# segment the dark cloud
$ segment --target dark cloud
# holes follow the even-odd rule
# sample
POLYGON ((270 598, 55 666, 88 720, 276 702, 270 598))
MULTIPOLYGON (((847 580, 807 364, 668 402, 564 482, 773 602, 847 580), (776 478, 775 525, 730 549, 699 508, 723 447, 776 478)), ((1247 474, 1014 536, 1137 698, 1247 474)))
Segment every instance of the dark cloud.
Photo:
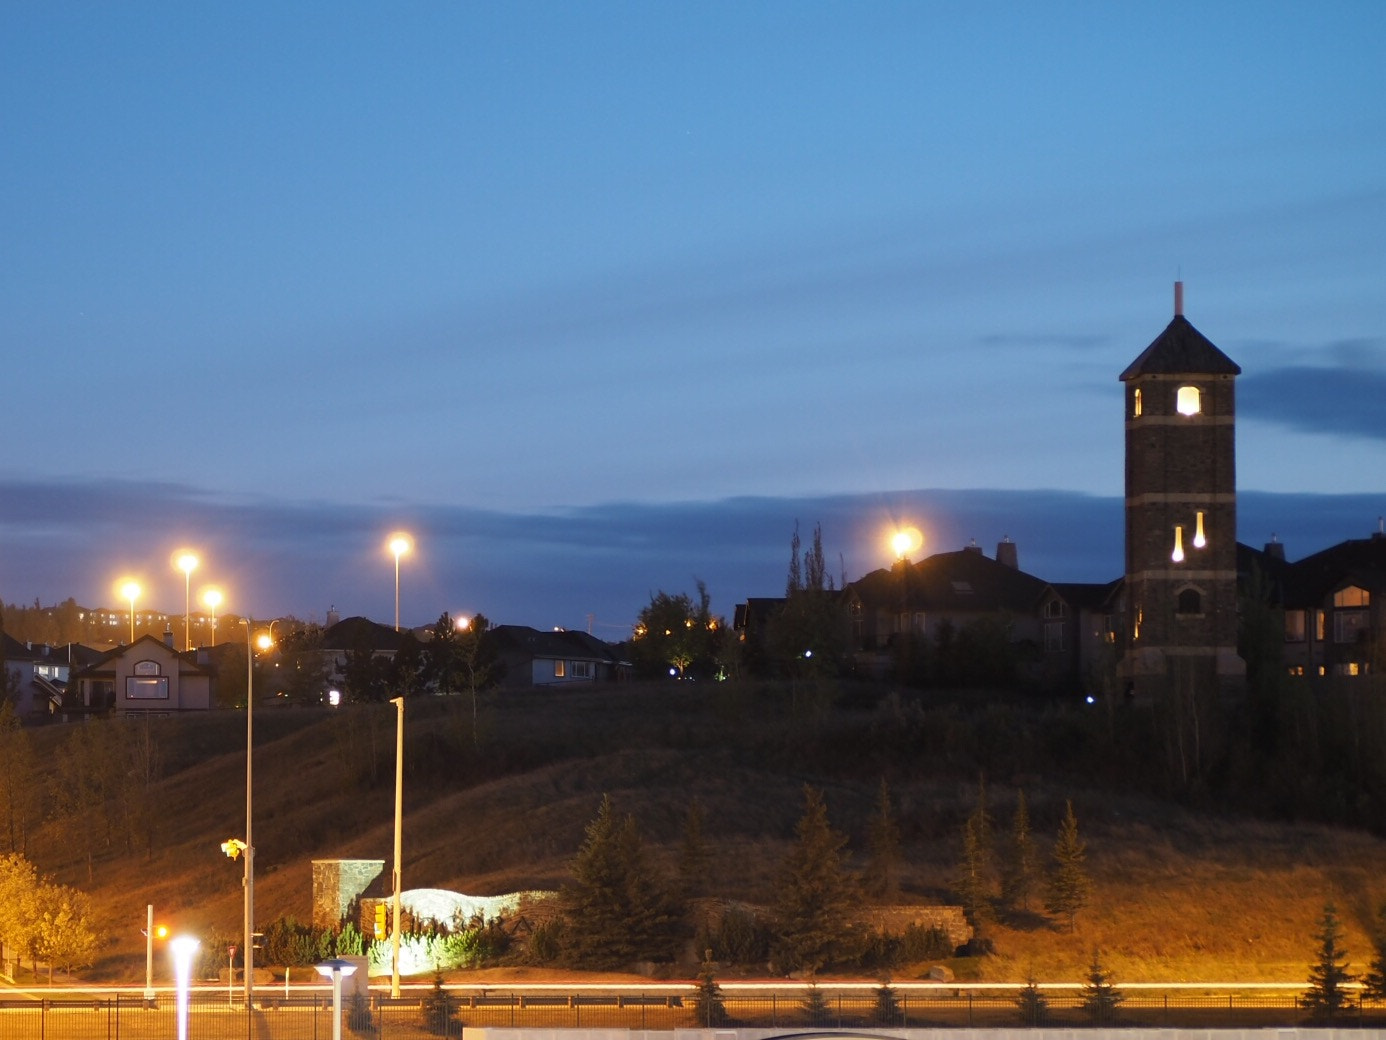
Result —
MULTIPOLYGON (((608 638, 621 637, 655 590, 692 592, 698 579, 705 581, 717 612, 728 615, 744 597, 782 594, 794 524, 806 545, 819 523, 832 574, 849 580, 889 562, 884 538, 895 524, 915 524, 926 533, 925 553, 957 549, 975 540, 989 556, 1006 536, 1018 544, 1022 569, 1053 581, 1108 581, 1122 572, 1122 499, 1064 491, 910 490, 875 494, 664 503, 621 502, 548 512, 508 513, 471 508, 236 500, 173 484, 0 482, 0 599, 52 603, 71 595, 87 606, 114 604, 113 582, 125 572, 138 572, 151 585, 150 605, 176 613, 181 604, 181 578, 171 570, 170 554, 184 543, 198 546, 207 562, 193 580, 227 585, 229 612, 323 618, 328 608, 387 620, 393 611, 393 566, 382 545, 389 530, 404 525, 416 534, 419 552, 402 566, 402 610, 406 624, 425 623, 444 611, 482 611, 494 620, 542 626, 586 627, 608 638)), ((1366 536, 1386 509, 1386 496, 1309 496, 1249 492, 1240 495, 1240 537, 1258 546, 1275 535, 1295 559, 1345 538, 1366 536)))
POLYGON ((1386 399, 1386 370, 1380 367, 1383 357, 1361 341, 1339 345, 1334 354, 1340 358, 1351 358, 1355 362, 1331 367, 1293 366, 1246 374, 1237 381, 1238 414, 1304 432, 1334 434, 1386 441, 1386 424, 1382 420, 1382 401, 1386 399))

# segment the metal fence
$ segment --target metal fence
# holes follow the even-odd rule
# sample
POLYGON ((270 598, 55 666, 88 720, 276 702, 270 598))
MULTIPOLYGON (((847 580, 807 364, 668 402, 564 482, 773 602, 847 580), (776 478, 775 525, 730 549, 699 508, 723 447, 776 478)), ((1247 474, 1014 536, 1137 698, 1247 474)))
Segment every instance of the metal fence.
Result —
MULTIPOLYGON (((570 992, 528 992, 449 987, 440 992, 429 989, 394 999, 378 992, 343 1000, 342 1036, 387 1040, 460 1036, 464 1027, 663 1030, 748 1027, 836 1029, 887 1028, 987 1028, 1104 1026, 1185 1029, 1303 1026, 1309 1023, 1296 994, 1279 992, 1210 994, 1127 992, 1113 1012, 1097 1021, 1083 1006, 1082 992, 1072 989, 1044 993, 1045 1010, 1038 1020, 1021 1010, 1018 990, 896 992, 884 1007, 870 988, 840 991, 722 992, 719 1006, 700 1005, 693 992, 623 990, 570 992)), ((174 995, 162 992, 153 1003, 129 994, 46 997, 38 990, 23 999, 0 999, 0 1037, 4 1040, 169 1040, 177 1035, 174 995)), ((253 1010, 221 991, 198 990, 189 999, 188 1040, 329 1040, 333 1034, 331 995, 323 992, 298 991, 285 995, 259 994, 253 1010)), ((1335 1023, 1344 1026, 1386 1025, 1386 1007, 1354 1001, 1335 1023)))

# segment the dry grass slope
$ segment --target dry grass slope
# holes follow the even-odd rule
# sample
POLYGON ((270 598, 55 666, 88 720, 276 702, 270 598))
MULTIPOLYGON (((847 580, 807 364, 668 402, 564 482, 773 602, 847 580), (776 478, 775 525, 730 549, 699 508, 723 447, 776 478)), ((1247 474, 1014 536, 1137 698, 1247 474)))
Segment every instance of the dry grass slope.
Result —
MULTIPOLYGON (((805 782, 824 790, 833 824, 847 833, 860 861, 880 776, 889 778, 905 842, 904 901, 949 902, 961 824, 976 798, 976 772, 923 755, 914 760, 871 750, 893 723, 887 708, 800 714, 774 692, 758 689, 658 687, 511 695, 484 698, 475 735, 469 705, 442 699, 409 704, 403 876, 407 887, 444 887, 479 894, 558 886, 603 793, 609 793, 672 863, 689 800, 701 802, 714 855, 708 889, 725 897, 765 903, 800 810, 805 782)), ((1313 935, 1326 898, 1337 902, 1353 967, 1363 970, 1372 955, 1369 932, 1386 889, 1379 877, 1384 842, 1359 832, 1213 816, 1116 793, 1081 778, 1024 779, 1035 833, 1046 846, 1070 797, 1088 847, 1095 892, 1074 933, 1035 914, 1004 917, 986 927, 996 953, 957 966, 960 975, 1004 981, 1081 978, 1096 947, 1119 981, 1302 980, 1314 951, 1313 935)), ((43 825, 27 850, 41 870, 91 893, 112 939, 92 975, 129 981, 142 977, 144 906, 196 933, 235 936, 241 921, 241 867, 222 856, 220 842, 242 834, 244 815, 244 716, 221 714, 153 723, 163 759, 152 851, 115 845, 99 854, 89 880, 85 861, 54 822, 43 825)), ((334 713, 261 710, 256 716, 256 919, 309 918, 312 858, 390 856, 393 820, 394 708, 346 708, 334 713)), ((1017 779, 992 775, 987 788, 999 839, 1009 820, 1017 779)), ((54 726, 33 735, 46 762, 69 731, 54 726)))

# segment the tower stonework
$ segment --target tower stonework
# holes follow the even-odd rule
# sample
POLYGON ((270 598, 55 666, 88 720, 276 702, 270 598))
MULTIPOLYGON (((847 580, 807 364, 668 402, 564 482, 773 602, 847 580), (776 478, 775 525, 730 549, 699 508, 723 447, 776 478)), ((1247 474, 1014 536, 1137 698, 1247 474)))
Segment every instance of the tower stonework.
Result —
POLYGON ((1125 645, 1120 670, 1127 691, 1139 696, 1157 696, 1181 690, 1227 691, 1240 685, 1246 669, 1236 650, 1238 626, 1236 558, 1235 379, 1242 369, 1189 323, 1183 315, 1182 283, 1175 283, 1175 316, 1168 326, 1120 376, 1125 388, 1125 645))

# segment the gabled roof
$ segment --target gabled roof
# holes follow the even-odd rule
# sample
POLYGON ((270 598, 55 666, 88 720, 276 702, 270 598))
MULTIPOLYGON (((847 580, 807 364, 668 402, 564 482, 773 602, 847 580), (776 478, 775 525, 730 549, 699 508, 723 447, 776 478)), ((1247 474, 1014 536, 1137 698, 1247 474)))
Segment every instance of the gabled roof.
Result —
POLYGON ((132 644, 118 646, 97 656, 85 666, 74 672, 72 678, 92 678, 100 676, 114 674, 113 662, 137 651, 145 653, 144 643, 159 648, 177 661, 180 674, 211 674, 211 669, 197 662, 197 651, 183 652, 170 647, 160 638, 151 634, 140 635, 132 644))
POLYGON ((1100 611, 1109 608, 1124 583, 1124 578, 1118 578, 1105 583, 1084 583, 1062 582, 1051 583, 1051 589, 1071 607, 1094 611, 1100 611))
POLYGON ((1181 314, 1177 314, 1165 329, 1120 375, 1120 381, 1127 381, 1146 375, 1240 375, 1241 368, 1204 336, 1181 314))
POLYGON ((865 603, 889 609, 959 612, 1032 611, 1049 585, 1041 579, 988 557, 977 549, 936 554, 918 562, 875 571, 848 585, 847 591, 865 603))
POLYGON ((1285 605, 1295 608, 1314 607, 1339 588, 1354 585, 1379 593, 1386 590, 1386 535, 1378 533, 1366 539, 1346 540, 1284 567, 1285 605))

